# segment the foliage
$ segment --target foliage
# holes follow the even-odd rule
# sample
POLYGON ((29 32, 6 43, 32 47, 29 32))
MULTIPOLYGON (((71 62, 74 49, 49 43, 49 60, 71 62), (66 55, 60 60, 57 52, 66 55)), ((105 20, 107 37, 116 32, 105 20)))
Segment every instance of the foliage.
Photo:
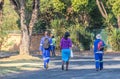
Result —
POLYGON ((77 12, 84 10, 88 4, 88 0, 72 0, 72 6, 74 11, 77 12))
POLYGON ((47 11, 48 9, 52 7, 52 0, 40 0, 40 9, 41 13, 43 13, 47 11))
POLYGON ((64 34, 66 30, 64 24, 65 26, 64 22, 65 24, 65 20, 61 19, 62 20, 56 19, 51 21, 51 25, 53 29, 53 31, 52 32, 55 37, 57 42, 57 46, 55 47, 59 48, 59 45, 60 41, 64 34))
POLYGON ((1 27, 5 29, 3 30, 18 30, 19 28, 18 27, 18 23, 17 22, 19 18, 17 14, 15 12, 10 4, 9 0, 5 0, 3 10, 3 25, 2 23, 3 26, 1 27))
POLYGON ((59 0, 52 0, 54 10, 57 12, 62 12, 60 11, 64 10, 66 5, 62 2, 59 0))
MULTIPOLYGON (((112 31, 108 32, 111 34, 110 37, 113 41, 113 38, 111 38, 117 34, 114 34, 119 32, 112 32, 116 30, 113 27, 111 30, 111 26, 114 27, 116 27, 117 23, 117 19, 120 14, 120 0, 101 0, 105 6, 108 16, 107 19, 104 19, 100 13, 96 4, 96 0, 40 0, 40 15, 35 25, 35 27, 33 27, 34 32, 37 33, 38 33, 43 30, 47 29, 51 29, 52 33, 55 35, 58 42, 57 43, 57 47, 59 47, 59 43, 61 38, 64 34, 65 31, 69 31, 71 35, 71 37, 74 43, 75 44, 80 47, 83 47, 83 49, 88 49, 92 46, 93 40, 93 36, 92 36, 94 28, 97 32, 98 30, 96 29, 104 29, 108 28, 107 31, 112 30, 112 31), (91 33, 90 31, 91 29, 91 33)), ((9 0, 5 0, 5 2, 3 14, 3 26, 4 30, 19 30, 20 23, 20 19, 19 17, 13 9, 11 5, 10 4, 9 0)), ((32 11, 32 0, 26 0, 26 11, 27 17, 26 15, 27 20, 26 20, 28 24, 30 22, 32 11)), ((110 41, 109 41, 113 47, 114 49, 115 47, 110 39, 110 41)), ((117 40, 117 35, 116 38, 117 40)), ((115 50, 117 50, 116 48, 115 50)), ((4 38, 4 35, 3 36, 4 38)), ((119 37, 118 38, 119 40, 119 37)))
POLYGON ((90 21, 90 26, 94 28, 101 28, 104 22, 103 23, 103 19, 97 7, 96 7, 92 9, 93 10, 89 12, 90 18, 91 16, 90 21), (99 16, 99 17, 98 18, 98 16, 99 16))
POLYGON ((96 2, 95 0, 88 0, 88 3, 86 7, 88 12, 91 12, 97 7, 96 2))
POLYGON ((43 32, 46 28, 45 29, 46 23, 45 22, 40 19, 39 19, 33 28, 33 33, 38 33, 42 32, 43 29, 43 32))
POLYGON ((69 28, 71 34, 71 38, 72 38, 74 44, 78 46, 80 48, 84 50, 89 50, 92 46, 93 41, 93 37, 89 30, 88 31, 86 27, 85 29, 82 25, 77 24, 72 26, 69 28))
POLYGON ((112 10, 116 17, 120 16, 120 3, 119 5, 120 1, 120 0, 109 0, 108 3, 112 8, 112 10))
POLYGON ((32 10, 32 2, 34 1, 30 0, 26 0, 26 7, 27 11, 31 12, 32 10))
POLYGON ((110 33, 109 34, 109 42, 112 47, 112 49, 116 51, 120 51, 120 29, 112 28, 110 33))
POLYGON ((0 51, 3 45, 6 41, 7 37, 8 34, 4 31, 2 31, 4 30, 0 31, 0 51))

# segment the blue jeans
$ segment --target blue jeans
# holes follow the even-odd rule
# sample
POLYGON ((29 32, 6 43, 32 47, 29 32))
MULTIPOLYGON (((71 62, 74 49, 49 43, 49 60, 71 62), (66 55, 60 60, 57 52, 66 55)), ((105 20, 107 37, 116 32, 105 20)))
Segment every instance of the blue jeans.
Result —
POLYGON ((56 56, 55 51, 55 46, 52 46, 52 56, 56 56))

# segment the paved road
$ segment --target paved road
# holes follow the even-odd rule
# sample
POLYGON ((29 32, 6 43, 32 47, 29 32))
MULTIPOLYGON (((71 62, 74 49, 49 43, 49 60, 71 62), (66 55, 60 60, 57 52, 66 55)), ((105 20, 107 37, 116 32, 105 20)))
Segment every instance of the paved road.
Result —
POLYGON ((75 57, 70 60, 70 64, 69 69, 68 71, 62 71, 61 68, 61 58, 59 57, 52 57, 51 59, 51 63, 48 70, 41 69, 36 71, 28 72, 23 73, 14 75, 12 76, 8 76, 2 79, 120 79, 120 56, 104 56, 104 70, 100 71, 95 71, 94 66, 94 61, 93 56, 81 56, 79 57, 75 57))

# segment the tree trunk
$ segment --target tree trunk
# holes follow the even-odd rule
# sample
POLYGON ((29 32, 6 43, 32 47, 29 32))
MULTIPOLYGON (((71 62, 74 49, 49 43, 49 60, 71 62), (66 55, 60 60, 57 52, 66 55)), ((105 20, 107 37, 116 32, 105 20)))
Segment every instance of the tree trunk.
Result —
POLYGON ((102 1, 96 0, 96 3, 100 12, 105 19, 107 18, 107 13, 103 4, 102 1))
POLYGON ((29 43, 30 42, 29 39, 30 41, 29 37, 28 30, 26 23, 25 14, 25 0, 21 0, 20 3, 21 6, 20 11, 21 11, 20 15, 20 19, 21 23, 20 21, 21 25, 21 28, 22 36, 20 48, 20 55, 26 55, 27 54, 28 55, 30 50, 28 49, 30 48, 29 43))
POLYGON ((3 10, 4 0, 0 0, 0 30, 1 32, 2 20, 3 10))
POLYGON ((33 0, 33 8, 32 15, 29 25, 29 30, 30 42, 31 42, 32 31, 35 23, 36 23, 38 14, 39 12, 39 0, 33 0))
MULTIPOLYGON (((3 14, 3 10, 4 0, 0 0, 0 33, 2 30, 2 24, 3 14)), ((0 36, 0 51, 2 46, 2 45, 4 38, 3 36, 0 36)))
POLYGON ((1 32, 2 22, 2 10, 0 10, 0 30, 1 32))
POLYGON ((32 34, 32 30, 37 19, 37 18, 39 11, 39 1, 41 0, 33 0, 33 6, 31 18, 30 23, 27 24, 26 22, 27 22, 26 16, 27 18, 26 13, 27 10, 26 9, 25 3, 26 5, 26 0, 10 0, 10 2, 13 6, 14 10, 19 14, 17 15, 21 15, 20 16, 21 29, 22 37, 20 47, 20 55, 29 55, 30 49, 30 44, 31 40, 30 42, 32 34))
POLYGON ((117 20, 118 24, 118 28, 120 29, 120 16, 118 16, 117 20))

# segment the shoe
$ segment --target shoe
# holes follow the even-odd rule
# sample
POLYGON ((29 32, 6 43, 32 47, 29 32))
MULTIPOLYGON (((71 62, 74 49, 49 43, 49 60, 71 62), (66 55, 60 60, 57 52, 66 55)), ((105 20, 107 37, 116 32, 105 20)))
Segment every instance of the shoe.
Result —
POLYGON ((62 70, 64 70, 64 65, 62 65, 62 70))
POLYGON ((96 69, 96 71, 99 71, 99 69, 96 69))
POLYGON ((103 68, 100 68, 101 71, 103 68))
POLYGON ((68 71, 68 69, 65 70, 68 71))

